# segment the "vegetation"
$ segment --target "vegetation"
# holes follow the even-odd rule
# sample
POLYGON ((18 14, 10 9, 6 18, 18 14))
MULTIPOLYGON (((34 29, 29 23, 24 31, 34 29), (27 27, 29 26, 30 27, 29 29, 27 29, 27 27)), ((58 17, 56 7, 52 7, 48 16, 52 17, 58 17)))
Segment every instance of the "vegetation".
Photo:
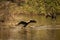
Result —
MULTIPOLYGON (((17 0, 13 0, 14 1, 13 3, 12 1, 12 0, 10 0, 9 1, 12 2, 12 3, 13 4, 14 3, 18 5, 19 7, 23 7, 23 10, 25 10, 29 12, 38 13, 36 14, 45 13, 45 14, 48 13, 52 12, 56 12, 60 13, 59 10, 60 12, 60 1, 58 0, 19 0, 21 1, 17 0)), ((8 1, 7 0, 0 0, 0 2, 4 1, 8 1)))

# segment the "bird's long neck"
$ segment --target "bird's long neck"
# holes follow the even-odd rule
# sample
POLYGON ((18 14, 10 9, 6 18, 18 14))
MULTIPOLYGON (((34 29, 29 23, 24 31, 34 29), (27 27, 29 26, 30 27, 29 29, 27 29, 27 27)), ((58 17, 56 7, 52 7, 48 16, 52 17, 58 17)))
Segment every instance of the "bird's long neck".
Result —
POLYGON ((29 22, 25 24, 24 27, 25 27, 30 23, 32 22, 29 22))

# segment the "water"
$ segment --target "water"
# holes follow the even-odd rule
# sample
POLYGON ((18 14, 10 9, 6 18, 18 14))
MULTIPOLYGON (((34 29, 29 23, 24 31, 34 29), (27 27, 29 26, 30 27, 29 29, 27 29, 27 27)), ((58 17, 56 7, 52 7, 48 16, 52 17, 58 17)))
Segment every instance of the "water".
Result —
MULTIPOLYGON (((57 17, 57 20, 53 20, 51 18, 47 18, 45 16, 41 16, 36 14, 35 15, 31 15, 29 14, 27 15, 27 14, 25 14, 23 15, 22 13, 20 16, 16 15, 13 20, 10 20, 10 23, 9 23, 9 21, 6 23, 6 25, 3 26, 1 25, 0 28, 1 30, 0 30, 0 40, 57 40, 58 39, 59 40, 60 38, 59 38, 60 37, 60 29, 56 29, 57 27, 60 27, 56 25, 60 25, 60 22, 59 21, 60 19, 59 18, 60 16, 57 17), (20 25, 20 26, 15 26, 15 25, 12 26, 11 25, 7 25, 11 23, 12 24, 13 23, 14 24, 16 22, 16 16, 18 18, 20 17, 20 22, 21 20, 28 21, 28 20, 33 19, 37 21, 37 23, 32 23, 28 25, 26 28, 22 27, 23 25, 20 25), (15 19, 15 21, 13 21, 15 19), (10 28, 9 26, 11 26, 10 28), (6 28, 4 29, 4 28, 6 28), (29 15, 29 16, 28 15, 29 15), (57 21, 57 22, 56 22, 57 21), (49 29, 48 29, 49 28, 49 29), (52 29, 51 29, 52 28, 52 29)), ((17 21, 19 21, 18 19, 17 21)), ((18 23, 18 22, 17 22, 18 23)))

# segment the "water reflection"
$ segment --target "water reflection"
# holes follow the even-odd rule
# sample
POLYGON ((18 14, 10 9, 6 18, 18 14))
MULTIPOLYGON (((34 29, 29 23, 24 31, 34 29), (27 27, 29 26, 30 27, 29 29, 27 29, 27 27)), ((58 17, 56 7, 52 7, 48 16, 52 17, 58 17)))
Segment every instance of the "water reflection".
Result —
MULTIPOLYGON (((30 16, 26 15, 24 16, 24 20, 31 19, 33 19, 37 20, 37 23, 35 24, 30 24, 26 27, 25 28, 21 26, 23 25, 17 26, 16 27, 9 29, 11 28, 6 28, 5 30, 1 30, 4 28, 1 28, 0 35, 1 35, 0 38, 2 40, 55 40, 56 38, 56 30, 58 29, 50 29, 52 28, 56 28, 56 20, 52 20, 51 18, 46 19, 46 17, 45 16, 33 15, 35 16, 28 15, 30 16), (27 18, 28 19, 26 19, 26 18, 27 18)), ((21 14, 21 16, 22 16, 22 15, 21 14)), ((5 25, 5 27, 6 27, 6 26, 5 25)))

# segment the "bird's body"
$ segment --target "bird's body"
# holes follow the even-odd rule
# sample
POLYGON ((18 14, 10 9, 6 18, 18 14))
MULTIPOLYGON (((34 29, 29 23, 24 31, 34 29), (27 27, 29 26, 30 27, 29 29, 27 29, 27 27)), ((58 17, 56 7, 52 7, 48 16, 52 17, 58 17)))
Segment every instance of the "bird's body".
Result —
POLYGON ((20 22, 16 25, 18 25, 23 24, 25 28, 25 26, 29 24, 23 21, 20 22))
POLYGON ((17 24, 18 25, 23 24, 24 26, 22 27, 26 27, 29 23, 36 23, 36 21, 34 20, 30 20, 30 22, 26 22, 22 21, 17 24))
POLYGON ((49 17, 51 17, 51 19, 56 19, 56 15, 53 13, 49 15, 47 13, 46 18, 49 17))

